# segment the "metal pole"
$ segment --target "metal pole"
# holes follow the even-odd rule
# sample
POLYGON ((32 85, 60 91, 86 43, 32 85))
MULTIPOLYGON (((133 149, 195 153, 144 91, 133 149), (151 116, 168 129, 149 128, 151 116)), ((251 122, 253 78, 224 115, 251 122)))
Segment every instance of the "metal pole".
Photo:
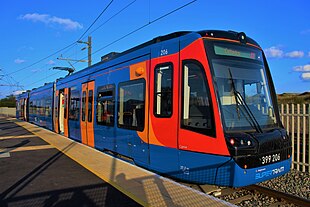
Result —
POLYGON ((92 56, 91 58, 92 50, 92 43, 91 36, 88 36, 88 66, 90 67, 92 64, 92 56))

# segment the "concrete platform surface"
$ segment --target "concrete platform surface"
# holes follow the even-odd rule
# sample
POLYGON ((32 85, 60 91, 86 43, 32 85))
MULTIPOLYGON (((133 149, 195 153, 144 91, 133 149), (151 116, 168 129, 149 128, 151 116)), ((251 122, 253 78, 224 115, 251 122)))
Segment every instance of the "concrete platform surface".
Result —
MULTIPOLYGON (((83 205, 76 200, 75 206, 85 206, 90 205, 103 206, 133 206, 138 205, 151 206, 233 206, 233 205, 185 186, 136 166, 84 145, 50 131, 29 123, 19 121, 12 119, 11 122, 4 131, 0 132, 0 149, 1 147, 1 141, 5 140, 7 143, 2 142, 6 149, 2 154, 7 153, 13 154, 29 153, 26 155, 21 155, 16 159, 15 164, 7 164, 8 166, 4 173, 11 171, 17 174, 14 166, 25 164, 22 160, 28 158, 27 164, 34 168, 34 172, 30 171, 31 176, 26 176, 26 180, 30 177, 31 180, 22 186, 26 186, 29 191, 40 195, 42 199, 46 201, 45 196, 49 195, 50 190, 45 190, 41 189, 40 185, 47 186, 52 186, 58 190, 51 190, 61 194, 46 200, 53 200, 68 202, 66 203, 72 205, 71 199, 75 196, 85 198, 86 205, 83 205), (45 153, 45 151, 50 151, 55 153, 38 166, 31 165, 40 157, 45 156, 38 153, 45 153), (13 131, 19 136, 8 138, 18 140, 17 144, 9 143, 8 139, 1 139, 1 137, 7 137, 12 136, 13 131), (16 152, 8 150, 8 145, 10 145, 12 150, 16 150, 20 147, 25 147, 29 151, 20 152, 16 152), (61 159, 68 159, 67 162, 70 162, 70 158, 75 161, 75 165, 61 163, 61 159), (45 171, 54 165, 55 169, 62 170, 63 172, 54 171, 49 173, 45 171), (68 193, 73 188, 83 188, 76 194, 68 193), (98 187, 97 178, 105 185, 102 188, 98 187), (17 131, 13 129, 14 124, 20 126, 17 131), (30 150, 39 147, 47 146, 45 149, 30 150), (23 139, 22 135, 28 135, 28 138, 23 139), (18 130, 24 130, 28 133, 22 133, 18 130), (35 138, 42 138, 41 143, 35 138), (38 137, 30 137, 31 133, 38 137), (87 179, 82 176, 90 176, 87 179), (54 149, 47 147, 48 146, 54 147, 54 149), (33 139, 33 143, 28 142, 33 139), (33 182, 33 186, 29 185, 33 182), (62 191, 63 187, 66 191, 62 191), (31 178, 35 175, 34 179, 31 178), (132 200, 128 199, 129 196, 132 200)), ((11 192, 12 187, 9 186, 4 189, 4 198, 6 202, 13 202, 16 196, 22 197, 29 194, 27 192, 23 194, 21 190, 11 192)), ((24 179, 24 174, 16 176, 15 180, 19 178, 24 179)), ((0 158, 0 165, 3 160, 12 158, 0 158)), ((9 178, 11 174, 7 174, 9 178)), ((2 188, 0 185, 0 193, 2 188)))
POLYGON ((0 118, 0 206, 3 207, 26 207, 35 206, 39 207, 56 206, 130 206, 140 206, 139 204, 110 185, 95 175, 42 139, 15 123, 14 119, 10 120, 0 118))

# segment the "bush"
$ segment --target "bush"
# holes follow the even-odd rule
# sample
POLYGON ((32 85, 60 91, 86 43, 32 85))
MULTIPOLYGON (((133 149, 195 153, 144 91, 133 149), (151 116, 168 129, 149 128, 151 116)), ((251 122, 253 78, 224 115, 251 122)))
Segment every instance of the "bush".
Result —
POLYGON ((7 96, 7 97, 0 100, 0 107, 15 107, 16 105, 16 101, 15 96, 11 95, 9 96, 7 96))

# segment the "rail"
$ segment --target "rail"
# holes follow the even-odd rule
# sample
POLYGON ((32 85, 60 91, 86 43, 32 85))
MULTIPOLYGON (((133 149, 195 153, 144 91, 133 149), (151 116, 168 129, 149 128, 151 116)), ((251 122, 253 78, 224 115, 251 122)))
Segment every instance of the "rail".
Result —
POLYGON ((290 194, 278 191, 272 189, 257 185, 253 185, 245 187, 245 189, 250 190, 257 191, 261 193, 272 197, 277 198, 281 200, 285 200, 286 202, 294 204, 300 206, 307 207, 305 206, 310 206, 310 200, 303 198, 290 194))

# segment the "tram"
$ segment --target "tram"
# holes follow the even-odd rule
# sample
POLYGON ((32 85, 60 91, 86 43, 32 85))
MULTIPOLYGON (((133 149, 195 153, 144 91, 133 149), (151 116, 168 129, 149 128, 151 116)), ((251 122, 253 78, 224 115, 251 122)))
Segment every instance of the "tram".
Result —
MULTIPOLYGON (((121 53, 112 52, 102 57, 99 63, 45 85, 28 93, 29 121, 101 151, 121 155, 131 160, 134 164, 169 177, 191 183, 238 187, 265 181, 287 173, 290 169, 291 161, 291 142, 280 120, 275 91, 270 72, 265 55, 259 44, 242 32, 207 30, 196 32, 177 32, 156 38, 121 53)), ((22 95, 17 98, 17 109, 24 100, 22 95)))

